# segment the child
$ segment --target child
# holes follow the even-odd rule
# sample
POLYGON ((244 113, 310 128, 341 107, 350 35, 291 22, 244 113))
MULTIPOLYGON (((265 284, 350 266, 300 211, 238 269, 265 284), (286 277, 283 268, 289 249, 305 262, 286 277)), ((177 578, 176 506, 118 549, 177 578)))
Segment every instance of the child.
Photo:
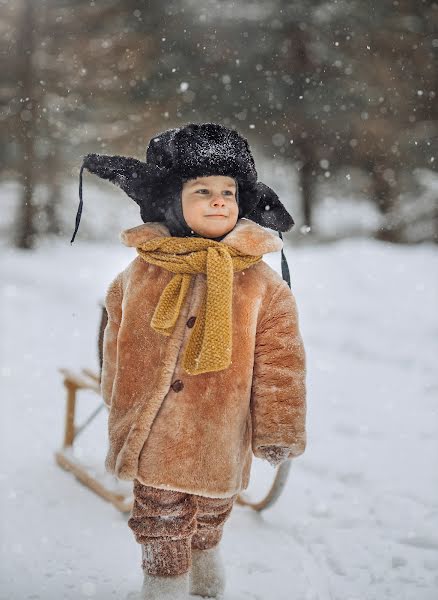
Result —
MULTIPOLYGON (((223 528, 239 492, 248 487, 253 454, 275 466, 304 452, 306 444, 306 361, 294 296, 286 282, 262 260, 263 254, 280 250, 284 242, 270 230, 287 231, 294 223, 272 189, 257 180, 257 173, 247 140, 234 131, 215 123, 192 124, 166 131, 149 141, 146 163, 130 158, 87 154, 81 167, 119 186, 140 205, 143 224, 121 232, 122 243, 137 250, 137 257, 111 282, 106 295, 108 321, 104 335, 104 352, 101 383, 102 396, 109 409, 109 449, 104 466, 121 479, 134 481, 134 505, 128 523, 142 549, 144 581, 141 599, 187 599, 190 593, 217 598, 224 591, 225 579, 219 548, 223 528)), ((73 241, 81 219, 82 193, 81 198, 73 241)))

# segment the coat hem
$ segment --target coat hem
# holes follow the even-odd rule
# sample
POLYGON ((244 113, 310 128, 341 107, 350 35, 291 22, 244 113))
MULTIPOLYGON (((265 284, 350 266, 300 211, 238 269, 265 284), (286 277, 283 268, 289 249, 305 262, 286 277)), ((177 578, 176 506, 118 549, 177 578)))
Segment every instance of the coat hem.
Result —
POLYGON ((213 493, 191 489, 187 486, 181 487, 170 484, 162 484, 150 483, 143 479, 140 475, 136 475, 135 477, 141 484, 159 489, 172 491, 176 491, 205 497, 214 498, 228 498, 238 494, 244 490, 240 489, 234 492, 220 493, 221 492, 213 493))

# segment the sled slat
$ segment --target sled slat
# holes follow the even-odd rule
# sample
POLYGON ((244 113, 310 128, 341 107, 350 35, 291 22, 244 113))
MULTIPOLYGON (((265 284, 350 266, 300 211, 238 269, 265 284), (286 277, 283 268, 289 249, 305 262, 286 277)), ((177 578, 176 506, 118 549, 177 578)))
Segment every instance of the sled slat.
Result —
POLYGON ((90 389, 100 393, 100 385, 97 385, 96 379, 90 378, 88 379, 82 375, 71 371, 71 370, 63 368, 59 368, 59 371, 63 374, 64 378, 64 384, 67 386, 72 385, 78 389, 90 389))
POLYGON ((86 368, 82 368, 82 373, 89 377, 92 381, 98 383, 100 386, 100 379, 98 375, 90 369, 86 368))

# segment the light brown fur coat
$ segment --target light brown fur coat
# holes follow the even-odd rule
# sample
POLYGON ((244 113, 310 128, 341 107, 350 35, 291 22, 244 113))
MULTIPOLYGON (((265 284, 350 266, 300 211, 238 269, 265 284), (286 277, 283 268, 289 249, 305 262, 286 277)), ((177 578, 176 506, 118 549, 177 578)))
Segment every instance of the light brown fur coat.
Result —
MULTIPOLYGON (((137 257, 114 279, 107 290, 105 303, 109 320, 105 329, 101 390, 109 412, 108 424, 109 446, 105 464, 108 471, 125 480, 137 479, 146 485, 211 497, 228 497, 248 488, 253 453, 258 458, 264 458, 261 447, 270 445, 289 447, 289 459, 304 453, 306 442, 306 357, 299 328, 297 307, 293 294, 285 281, 264 260, 242 271, 235 272, 233 282, 232 361, 229 369, 191 376, 182 369, 182 354, 192 330, 187 323, 190 317, 196 315, 206 288, 206 274, 193 275, 187 298, 171 336, 163 336, 149 325, 162 291, 174 274, 137 257), (170 387, 177 379, 183 383, 182 390, 170 387)), ((276 234, 247 219, 239 219, 235 227, 221 241, 247 254, 258 255, 281 250, 283 242, 276 234)), ((171 235, 163 223, 146 223, 121 232, 121 242, 133 248, 151 238, 171 235)))

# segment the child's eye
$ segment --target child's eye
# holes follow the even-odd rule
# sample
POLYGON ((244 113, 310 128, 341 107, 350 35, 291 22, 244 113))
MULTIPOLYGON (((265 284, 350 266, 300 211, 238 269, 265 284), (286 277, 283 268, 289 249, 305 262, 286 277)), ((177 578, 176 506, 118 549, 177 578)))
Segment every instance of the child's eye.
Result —
MULTIPOLYGON (((200 192, 204 192, 204 191, 208 193, 209 193, 209 190, 205 188, 201 189, 196 190, 196 193, 200 192)), ((234 195, 232 191, 228 190, 225 190, 225 192, 229 195, 234 195)))

